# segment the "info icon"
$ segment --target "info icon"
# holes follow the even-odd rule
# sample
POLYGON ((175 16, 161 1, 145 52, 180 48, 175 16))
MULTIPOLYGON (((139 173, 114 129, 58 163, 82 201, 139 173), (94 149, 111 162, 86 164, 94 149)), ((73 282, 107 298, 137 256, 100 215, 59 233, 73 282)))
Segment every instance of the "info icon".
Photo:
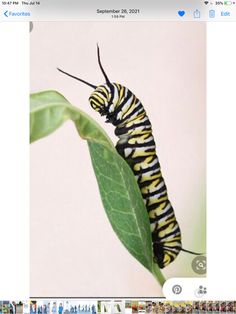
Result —
POLYGON ((194 272, 200 275, 202 275, 206 274, 206 257, 204 256, 198 256, 194 258, 192 262, 192 268, 194 272))

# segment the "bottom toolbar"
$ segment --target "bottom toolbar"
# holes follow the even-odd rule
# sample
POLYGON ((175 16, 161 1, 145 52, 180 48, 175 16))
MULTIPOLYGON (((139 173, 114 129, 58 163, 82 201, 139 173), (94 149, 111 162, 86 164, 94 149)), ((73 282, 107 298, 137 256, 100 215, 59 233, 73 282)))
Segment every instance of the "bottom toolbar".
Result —
POLYGON ((150 299, 148 300, 109 299, 71 299, 42 299, 23 301, 0 301, 0 314, 58 314, 95 314, 100 313, 113 314, 126 313, 124 314, 139 313, 215 313, 236 313, 236 301, 171 301, 150 299))

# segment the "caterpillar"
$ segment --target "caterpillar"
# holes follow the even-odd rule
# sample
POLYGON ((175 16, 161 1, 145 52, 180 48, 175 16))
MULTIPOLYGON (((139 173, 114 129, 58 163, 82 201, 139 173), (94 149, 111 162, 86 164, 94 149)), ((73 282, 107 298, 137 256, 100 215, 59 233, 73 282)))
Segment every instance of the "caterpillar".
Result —
POLYGON ((116 145, 117 152, 124 158, 131 168, 135 176, 148 212, 151 230, 154 260, 160 268, 164 268, 176 259, 180 251, 184 251, 193 254, 200 255, 203 253, 195 253, 182 248, 180 228, 175 216, 174 210, 167 194, 167 188, 161 170, 160 164, 156 152, 156 148, 150 121, 140 100, 126 87, 118 83, 111 83, 101 63, 99 47, 97 44, 97 54, 99 67, 107 83, 97 86, 57 68, 61 72, 89 86, 94 89, 89 98, 90 106, 102 116, 106 116, 106 122, 112 123, 115 127, 115 134, 119 139, 116 145))

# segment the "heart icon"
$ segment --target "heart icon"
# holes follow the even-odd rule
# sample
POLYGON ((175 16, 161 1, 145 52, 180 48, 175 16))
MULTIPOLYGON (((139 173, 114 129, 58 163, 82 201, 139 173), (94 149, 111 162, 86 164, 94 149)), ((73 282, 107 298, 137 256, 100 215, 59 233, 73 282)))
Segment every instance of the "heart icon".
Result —
POLYGON ((182 17, 185 15, 185 11, 178 11, 178 15, 182 17))

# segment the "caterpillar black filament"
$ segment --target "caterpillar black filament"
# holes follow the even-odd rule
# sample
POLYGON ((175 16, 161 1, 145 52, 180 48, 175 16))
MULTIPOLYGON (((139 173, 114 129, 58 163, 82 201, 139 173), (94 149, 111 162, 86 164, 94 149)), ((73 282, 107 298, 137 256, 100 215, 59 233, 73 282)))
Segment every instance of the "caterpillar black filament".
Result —
POLYGON ((116 83, 111 83, 108 78, 102 66, 100 58, 99 48, 97 45, 98 63, 106 81, 103 85, 96 86, 59 69, 58 70, 63 73, 86 84, 95 89, 89 98, 92 108, 103 116, 106 116, 106 122, 112 123, 115 127, 115 133, 119 138, 116 147, 117 151, 127 162, 130 166, 135 176, 148 212, 150 222, 152 237, 154 259, 161 269, 175 260, 181 250, 193 254, 199 255, 191 251, 183 250, 181 242, 181 232, 170 201, 168 197, 166 185, 162 175, 159 161, 156 153, 155 144, 150 121, 141 102, 128 88, 116 83))

